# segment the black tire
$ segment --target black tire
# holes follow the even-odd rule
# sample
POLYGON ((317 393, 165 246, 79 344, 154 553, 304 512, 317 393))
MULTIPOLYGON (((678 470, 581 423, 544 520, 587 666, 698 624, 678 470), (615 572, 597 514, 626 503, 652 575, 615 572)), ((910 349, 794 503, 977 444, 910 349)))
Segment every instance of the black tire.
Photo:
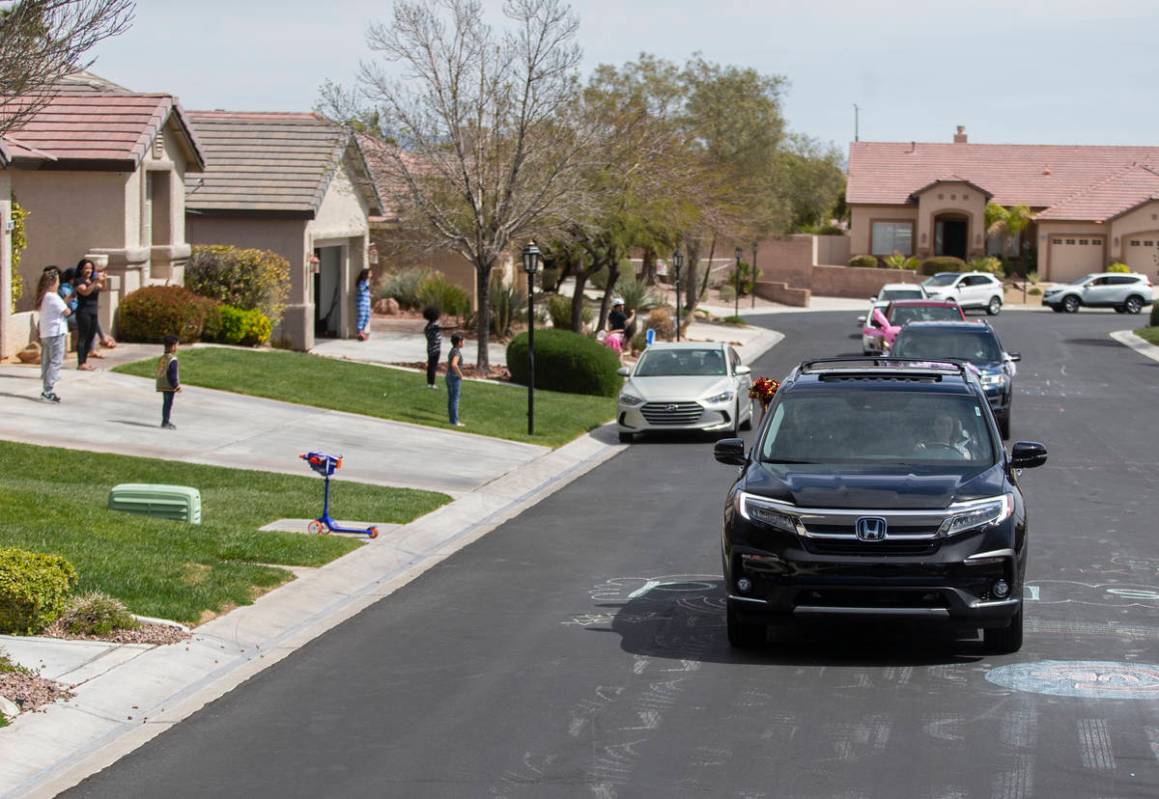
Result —
POLYGON ((1013 618, 1009 626, 1001 629, 984 629, 983 634, 984 648, 991 654, 1011 654, 1019 651, 1023 644, 1023 611, 1021 607, 1013 618))
POLYGON ((996 316, 1001 312, 1002 304, 1001 299, 996 296, 991 298, 986 308, 987 315, 996 316))
POLYGON ((1125 314, 1128 310, 1123 306, 1115 306, 1114 311, 1118 314, 1125 314))
POLYGON ((742 649, 754 649, 763 645, 766 640, 767 627, 765 625, 741 622, 730 601, 727 605, 726 617, 728 642, 733 648, 742 649))
POLYGON ((624 444, 630 444, 634 442, 635 437, 633 433, 629 432, 620 431, 618 434, 619 443, 624 444))
POLYGON ((1143 300, 1137 296, 1129 296, 1125 302, 1124 307, 1126 313, 1133 315, 1139 314, 1143 307, 1143 300))
POLYGON ((750 399, 749 404, 749 408, 750 412, 748 418, 740 424, 740 429, 745 431, 752 430, 753 426, 753 417, 752 402, 750 399))
POLYGON ((1076 313, 1080 307, 1080 301, 1076 296, 1072 295, 1065 297, 1062 304, 1064 312, 1069 313, 1076 313))
POLYGON ((1062 313, 1065 311, 1064 310, 1061 306, 1057 305, 1052 305, 1054 306, 1050 306, 1052 311, 1056 313, 1062 313))
POLYGON ((997 422, 1002 440, 1009 440, 1010 436, 1010 426, 1011 422, 1009 413, 997 417, 997 422))

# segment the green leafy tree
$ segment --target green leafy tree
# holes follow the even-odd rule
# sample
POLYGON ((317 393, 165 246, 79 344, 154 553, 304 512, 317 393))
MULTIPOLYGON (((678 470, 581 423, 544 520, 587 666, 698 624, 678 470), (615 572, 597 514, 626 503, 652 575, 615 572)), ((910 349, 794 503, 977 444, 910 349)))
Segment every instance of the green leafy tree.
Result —
MULTIPOLYGON (((1025 205, 1019 205, 1007 208, 994 203, 988 203, 985 209, 985 222, 988 235, 999 237, 1001 250, 1003 257, 1008 253, 1011 241, 1017 240, 1033 221, 1033 216, 1029 208, 1025 205)), ((1018 255, 1020 267, 1019 271, 1024 273, 1023 252, 1021 247, 1018 255)))

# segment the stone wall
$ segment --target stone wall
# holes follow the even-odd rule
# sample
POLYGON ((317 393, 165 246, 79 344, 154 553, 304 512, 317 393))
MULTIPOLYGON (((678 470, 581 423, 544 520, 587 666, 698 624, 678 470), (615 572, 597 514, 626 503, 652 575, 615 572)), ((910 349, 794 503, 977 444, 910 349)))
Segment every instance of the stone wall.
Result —
POLYGON ((923 277, 915 272, 907 270, 817 265, 810 269, 810 286, 813 294, 823 296, 858 298, 867 298, 877 294, 886 283, 920 283, 923 277))
POLYGON ((755 289, 757 296, 767 300, 794 307, 808 307, 811 296, 810 289, 793 288, 782 282, 759 281, 756 285, 755 289))

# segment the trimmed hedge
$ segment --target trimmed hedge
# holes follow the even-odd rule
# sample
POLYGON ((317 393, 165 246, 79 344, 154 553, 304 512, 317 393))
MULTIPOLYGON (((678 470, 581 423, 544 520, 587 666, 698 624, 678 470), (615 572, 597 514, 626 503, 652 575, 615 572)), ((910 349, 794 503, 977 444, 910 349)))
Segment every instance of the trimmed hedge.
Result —
POLYGON ((125 341, 147 343, 160 343, 167 335, 175 335, 182 343, 191 343, 201 338, 207 319, 217 313, 218 302, 196 294, 178 286, 148 286, 140 289, 128 295, 120 305, 118 312, 117 337, 125 341))
POLYGON ((258 346, 267 343, 272 332, 272 321, 258 310, 246 310, 227 305, 221 305, 211 317, 207 319, 203 333, 203 340, 231 345, 258 346))
POLYGON ((872 255, 855 255, 849 260, 848 265, 854 267, 875 268, 879 265, 876 257, 872 255))
POLYGON ((285 258, 274 252, 256 249, 246 249, 223 245, 195 246, 185 273, 185 286, 194 293, 244 310, 256 310, 272 319, 281 317, 290 283, 290 264, 285 258))
POLYGON ((64 557, 9 548, 0 550, 0 633, 26 635, 36 634, 57 619, 64 611, 66 599, 79 580, 75 569, 64 557))
POLYGON ((1115 261, 1108 265, 1105 272, 1112 273, 1130 273, 1130 267, 1123 262, 1115 261))
MULTIPOLYGON (((536 331, 535 354, 536 365, 535 388, 571 393, 613 397, 617 396, 623 381, 617 372, 621 365, 619 359, 612 350, 590 338, 567 330, 545 329, 536 331)), ((508 346, 505 358, 514 383, 528 385, 528 334, 524 332, 516 336, 508 346)))
POLYGON ((936 256, 926 259, 922 264, 921 269, 921 273, 926 276, 931 276, 941 272, 961 272, 970 271, 969 267, 966 262, 959 258, 951 256, 936 256))

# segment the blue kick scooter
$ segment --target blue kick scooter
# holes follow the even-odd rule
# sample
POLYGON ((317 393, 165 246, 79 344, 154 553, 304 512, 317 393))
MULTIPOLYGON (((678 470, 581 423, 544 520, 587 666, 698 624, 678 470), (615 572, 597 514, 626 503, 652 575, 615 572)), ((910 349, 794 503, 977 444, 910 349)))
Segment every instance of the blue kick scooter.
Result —
POLYGON ((366 535, 370 539, 378 538, 379 532, 375 526, 363 529, 342 527, 329 516, 329 498, 330 480, 334 473, 342 467, 342 456, 335 457, 321 452, 310 452, 299 455, 301 459, 306 461, 312 470, 324 477, 324 505, 322 515, 310 521, 308 527, 308 533, 319 535, 326 535, 332 532, 366 535))

